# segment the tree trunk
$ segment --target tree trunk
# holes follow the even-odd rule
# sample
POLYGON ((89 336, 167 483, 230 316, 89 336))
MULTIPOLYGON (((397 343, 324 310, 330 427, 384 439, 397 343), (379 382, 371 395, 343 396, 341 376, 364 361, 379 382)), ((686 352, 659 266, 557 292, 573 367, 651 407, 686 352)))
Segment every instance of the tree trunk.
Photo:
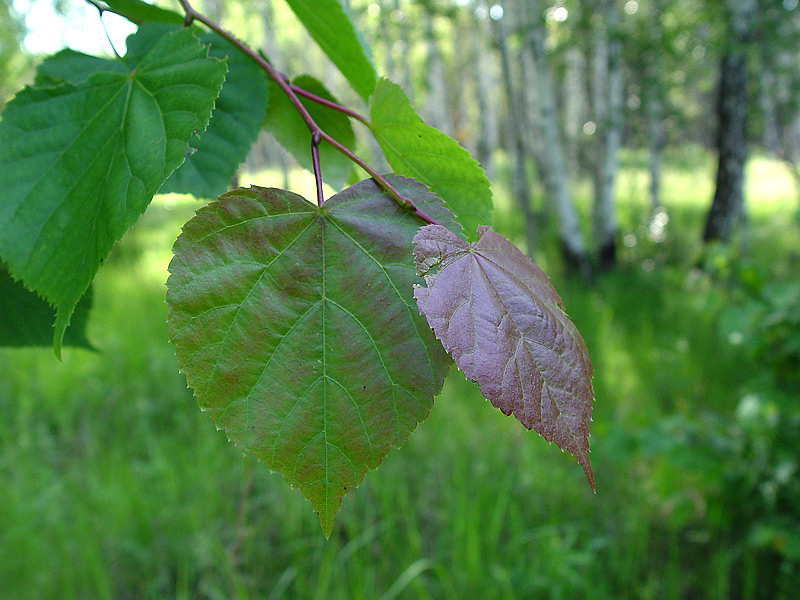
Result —
POLYGON ((591 269, 580 228, 580 223, 570 195, 564 147, 560 132, 554 81, 545 47, 545 32, 542 7, 539 1, 532 3, 526 0, 519 0, 526 23, 523 50, 533 59, 531 63, 533 80, 528 81, 529 91, 536 93, 536 103, 539 108, 538 122, 541 132, 543 150, 537 158, 537 164, 549 201, 553 204, 558 216, 559 235, 565 264, 569 270, 578 272, 586 279, 591 278, 591 269))
POLYGON ((428 70, 426 79, 427 85, 426 112, 426 122, 437 129, 448 135, 452 135, 452 130, 449 126, 447 108, 448 104, 446 83, 443 63, 441 53, 439 49, 434 27, 434 14, 426 8, 425 13, 424 33, 428 59, 427 64, 428 70))
POLYGON ((746 123, 747 101, 747 66, 744 52, 727 51, 723 56, 721 62, 717 108, 718 128, 716 142, 718 154, 718 165, 715 192, 710 210, 707 216, 703 237, 706 242, 713 240, 729 241, 744 214, 744 169, 747 156, 746 123))
POLYGON ((493 54, 488 51, 486 41, 489 33, 485 29, 485 21, 476 16, 473 9, 473 30, 470 36, 473 69, 475 76, 475 99, 478 111, 479 130, 477 136, 476 148, 478 159, 488 178, 492 179, 494 174, 493 151, 498 143, 497 121, 494 103, 490 102, 490 92, 496 87, 492 72, 493 65, 489 63, 493 54))
POLYGON ((603 0, 601 6, 604 26, 596 26, 594 38, 593 87, 595 120, 597 128, 597 138, 595 143, 593 227, 598 264, 602 271, 616 264, 616 246, 617 226, 614 197, 615 181, 618 168, 618 152, 621 144, 623 113, 623 81, 622 44, 618 30, 621 15, 614 0, 603 0))
POLYGON ((716 240, 729 242, 737 228, 744 220, 744 170, 747 157, 747 98, 748 79, 745 43, 749 41, 750 28, 756 9, 756 0, 728 0, 727 5, 729 10, 728 43, 723 52, 720 63, 718 96, 716 109, 718 124, 716 140, 718 164, 715 193, 706 221, 703 236, 705 242, 716 240))
MULTIPOLYGON (((532 209, 525 163, 526 154, 524 137, 525 133, 522 94, 514 87, 508 48, 506 27, 502 19, 493 21, 498 49, 500 55, 502 76, 506 93, 509 112, 509 127, 513 137, 514 155, 513 194, 514 200, 522 212, 525 226, 526 254, 532 259, 535 251, 537 234, 535 216, 532 209)), ((510 16, 506 15, 503 19, 508 20, 510 16)))
POLYGON ((576 173, 580 170, 579 153, 579 142, 582 126, 585 121, 586 102, 584 81, 585 77, 584 73, 585 65, 581 51, 578 47, 574 46, 567 50, 564 83, 564 122, 565 154, 568 167, 570 172, 576 173))

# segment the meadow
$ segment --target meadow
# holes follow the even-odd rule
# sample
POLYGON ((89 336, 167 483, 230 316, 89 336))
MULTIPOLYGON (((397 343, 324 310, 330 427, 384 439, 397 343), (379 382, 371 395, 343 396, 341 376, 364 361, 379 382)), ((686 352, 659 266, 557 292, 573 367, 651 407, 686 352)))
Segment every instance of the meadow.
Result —
MULTIPOLYGON (((166 340, 164 288, 172 241, 200 203, 187 197, 159 197, 109 258, 97 277, 88 336, 98 351, 66 350, 62 364, 46 349, 0 350, 0 597, 11 599, 393 599, 397 598, 564 599, 791 599, 800 585, 800 416, 796 367, 800 363, 800 229, 796 194, 781 165, 760 157, 751 160, 748 171, 749 233, 731 249, 701 247, 701 227, 712 192, 713 164, 704 153, 672 157, 664 174, 663 209, 654 215, 646 200, 646 164, 636 152, 625 156, 618 186, 621 231, 620 266, 589 284, 562 273, 552 231, 545 230, 536 258, 552 279, 586 341, 595 369, 595 401, 591 443, 597 493, 593 494, 576 462, 488 404, 454 367, 427 420, 344 500, 330 540, 326 542, 308 502, 279 477, 240 453, 197 407, 166 340)), ((496 230, 519 241, 523 232, 504 185, 497 184, 496 230)), ((588 185, 576 187, 588 218, 588 185)), ((300 190, 310 182, 294 173, 300 190)))

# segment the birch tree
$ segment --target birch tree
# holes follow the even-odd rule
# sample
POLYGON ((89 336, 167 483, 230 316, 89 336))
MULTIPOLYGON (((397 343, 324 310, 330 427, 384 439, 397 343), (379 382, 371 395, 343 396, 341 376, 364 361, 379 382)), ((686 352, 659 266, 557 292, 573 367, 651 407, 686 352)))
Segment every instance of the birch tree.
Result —
POLYGON ((586 278, 591 277, 591 268, 581 231, 578 216, 570 194, 565 150, 558 118, 555 83, 545 43, 546 34, 544 18, 544 9, 541 0, 517 0, 523 16, 523 51, 530 54, 532 74, 526 89, 535 96, 544 150, 538 158, 537 166, 543 181, 548 200, 557 213, 559 235, 563 256, 568 267, 579 272, 586 278))
POLYGON ((621 145, 623 118, 623 65, 622 54, 623 46, 620 28, 621 12, 616 0, 592 0, 588 5, 594 12, 590 21, 591 35, 590 55, 591 73, 591 94, 593 113, 596 130, 593 151, 593 183, 594 187, 593 222, 594 243, 599 267, 605 270, 616 263, 616 239, 618 226, 615 212, 614 189, 618 165, 618 152, 621 145))

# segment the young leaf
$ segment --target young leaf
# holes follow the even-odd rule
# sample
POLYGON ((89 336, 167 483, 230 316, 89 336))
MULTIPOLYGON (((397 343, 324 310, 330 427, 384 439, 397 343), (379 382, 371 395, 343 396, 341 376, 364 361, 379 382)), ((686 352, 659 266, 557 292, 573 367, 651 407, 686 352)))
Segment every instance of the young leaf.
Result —
MULTIPOLYGON (((308 170, 312 170, 311 153, 311 138, 307 126, 287 97, 273 81, 269 82, 269 99, 265 124, 266 129, 272 133, 280 144, 291 153, 300 164, 308 170)), ((301 97, 300 100, 316 123, 336 140, 351 149, 355 147, 355 135, 349 118, 341 113, 301 97)), ((353 170, 353 162, 327 143, 322 143, 319 147, 323 180, 334 188, 339 189, 344 186, 353 170)), ((326 89, 321 82, 310 76, 298 76, 292 83, 324 99, 335 102, 335 98, 326 89)))
POLYGON ((0 207, 0 256, 8 265, 10 272, 57 309, 53 348, 59 355, 62 336, 75 306, 88 287, 105 255, 141 214, 168 175, 183 161, 192 132, 204 129, 225 76, 225 63, 207 56, 207 49, 199 44, 191 28, 167 34, 135 60, 109 61, 107 71, 98 71, 80 83, 23 89, 7 106, 0 124, 0 187, 5 192, 0 207))
POLYGON ((206 130, 201 136, 190 141, 190 146, 197 148, 169 178, 158 192, 164 193, 173 192, 191 194, 197 197, 214 198, 230 188, 230 183, 239 166, 245 159, 262 126, 263 115, 267 104, 267 85, 265 75, 255 63, 215 33, 210 32, 201 36, 201 42, 210 44, 209 55, 223 59, 227 58, 228 73, 206 130))
POLYGON ((376 74, 370 59, 367 48, 360 39, 348 16, 338 0, 286 0, 290 7, 311 36, 345 77, 357 93, 366 101, 375 87, 376 74))
POLYGON ((396 173, 414 178, 428 185, 433 193, 442 199, 467 232, 475 231, 479 224, 491 223, 492 197, 490 183, 478 163, 456 141, 423 122, 414 111, 401 87, 383 77, 378 82, 370 104, 371 128, 390 165, 396 173))
POLYGON ((467 244, 442 226, 428 225, 414 237, 417 273, 424 276, 426 287, 417 286, 414 293, 418 306, 438 338, 467 378, 477 382, 482 394, 505 414, 512 414, 528 429, 533 428, 544 437, 575 456, 594 489, 594 481, 589 460, 588 432, 593 396, 591 380, 592 367, 584 341, 563 310, 561 300, 545 274, 511 243, 487 227, 479 227, 479 241, 467 244))
MULTIPOLYGON (((4 265, 0 264, 0 346, 9 347, 36 346, 47 346, 52 344, 55 311, 50 305, 25 287, 22 283, 14 281, 4 265)), ((92 291, 91 286, 76 306, 70 326, 65 333, 63 341, 64 345, 90 349, 92 347, 86 337, 85 329, 92 300, 92 291)))
MULTIPOLYGON (((176 242, 167 285, 168 323, 179 364, 203 409, 211 411, 213 420, 243 451, 256 455, 269 469, 280 471, 291 486, 298 486, 317 512, 327 538, 342 496, 361 482, 368 468, 376 468, 391 447, 403 444, 418 422, 425 418, 449 368, 449 359, 413 304, 412 287, 417 280, 410 245, 421 221, 394 203, 372 180, 364 180, 328 199, 321 208, 290 192, 265 188, 235 189, 196 213, 176 242)), ((439 200, 417 182, 390 175, 389 182, 439 222, 458 227, 439 200)))

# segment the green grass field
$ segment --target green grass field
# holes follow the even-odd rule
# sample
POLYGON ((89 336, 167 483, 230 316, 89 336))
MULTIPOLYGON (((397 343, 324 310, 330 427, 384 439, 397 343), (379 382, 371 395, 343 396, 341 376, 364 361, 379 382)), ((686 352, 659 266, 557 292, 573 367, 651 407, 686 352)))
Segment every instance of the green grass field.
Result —
MULTIPOLYGON (((576 461, 492 408, 454 368, 426 421, 343 501, 330 541, 325 542, 308 501, 255 461, 242 456, 198 409, 166 340, 164 285, 172 240, 199 204, 186 198, 159 198, 115 250, 97 277, 88 336, 99 351, 66 350, 63 363, 56 362, 50 349, 0 350, 0 597, 11 599, 392 599, 396 598, 557 599, 795 599, 800 578, 800 542, 775 524, 772 538, 752 539, 753 523, 784 523, 792 507, 750 517, 739 507, 741 489, 727 484, 741 468, 754 477, 763 471, 761 462, 719 461, 718 456, 737 456, 737 417, 750 397, 797 397, 764 375, 768 366, 754 358, 749 345, 720 331, 721 318, 742 294, 727 272, 742 264, 764 280, 787 281, 800 277, 800 234, 794 190, 780 166, 763 159, 751 160, 749 172, 749 239, 737 253, 711 255, 712 269, 695 268, 704 258, 699 241, 703 216, 712 194, 712 164, 700 154, 694 171, 677 164, 665 172, 664 203, 669 219, 659 232, 650 227, 644 164, 628 156, 618 183, 622 236, 619 267, 590 286, 562 275, 550 232, 544 235, 538 258, 561 293, 568 311, 586 339, 595 368, 595 403, 591 442, 597 492, 593 495, 576 461)), ((514 238, 522 232, 504 186, 497 186, 496 230, 514 238)), ((795 485, 799 472, 783 467, 787 485, 795 485)), ((588 188, 577 186, 585 207, 588 188)))

